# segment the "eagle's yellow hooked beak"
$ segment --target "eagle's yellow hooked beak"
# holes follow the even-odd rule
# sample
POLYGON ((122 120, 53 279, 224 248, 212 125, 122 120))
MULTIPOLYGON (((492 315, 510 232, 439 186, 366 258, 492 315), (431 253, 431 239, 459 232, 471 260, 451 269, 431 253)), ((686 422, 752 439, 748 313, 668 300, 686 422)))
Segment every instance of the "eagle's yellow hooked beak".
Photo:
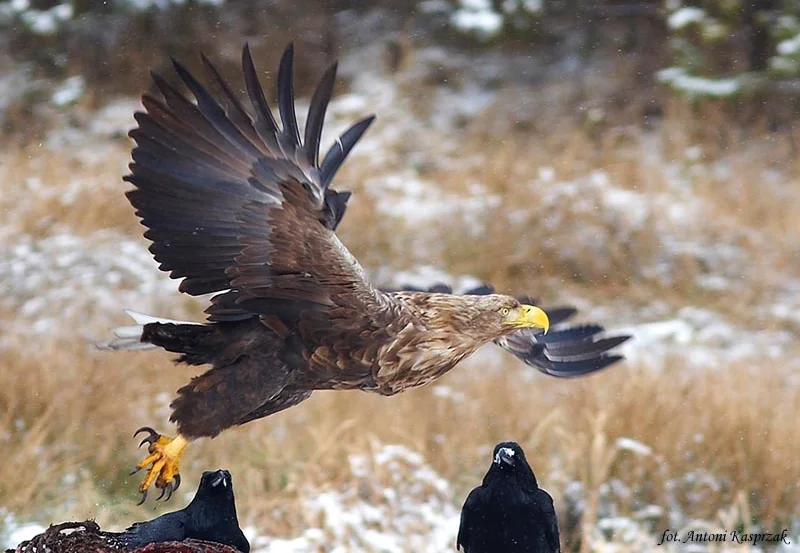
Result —
POLYGON ((516 328, 542 328, 546 334, 549 328, 549 319, 546 313, 541 309, 537 307, 523 304, 518 308, 510 312, 505 321, 505 325, 516 328))

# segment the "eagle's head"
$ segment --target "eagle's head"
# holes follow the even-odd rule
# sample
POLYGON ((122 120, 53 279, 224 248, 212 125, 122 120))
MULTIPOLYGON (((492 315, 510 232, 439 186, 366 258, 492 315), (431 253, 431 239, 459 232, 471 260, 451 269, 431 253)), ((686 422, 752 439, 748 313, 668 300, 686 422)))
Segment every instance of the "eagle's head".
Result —
POLYGON ((435 310, 442 323, 446 324, 453 331, 480 344, 498 339, 518 329, 529 328, 541 329, 546 332, 549 327, 548 315, 540 308, 530 305, 522 304, 514 297, 499 294, 475 295, 432 294, 431 299, 435 305, 435 310))
POLYGON ((426 384, 450 370, 460 361, 484 345, 521 329, 537 329, 545 331, 549 328, 549 318, 541 308, 523 304, 513 297, 498 294, 476 295, 403 291, 392 293, 392 298, 414 315, 413 321, 406 324, 394 338, 378 350, 380 369, 377 374, 378 384, 391 393, 426 384))

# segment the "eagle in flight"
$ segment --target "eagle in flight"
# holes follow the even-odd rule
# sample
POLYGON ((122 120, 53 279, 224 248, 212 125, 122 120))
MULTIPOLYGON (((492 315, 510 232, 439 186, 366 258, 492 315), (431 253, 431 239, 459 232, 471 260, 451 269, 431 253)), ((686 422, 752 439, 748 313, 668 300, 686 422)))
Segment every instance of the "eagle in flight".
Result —
POLYGON ((179 291, 195 296, 213 293, 204 324, 154 318, 131 312, 137 324, 116 330, 117 339, 104 345, 112 349, 144 349, 155 346, 179 354, 178 362, 212 367, 179 389, 170 409, 179 433, 172 439, 144 426, 149 453, 136 467, 149 470, 140 487, 143 502, 153 484, 169 497, 180 484, 179 461, 189 442, 281 411, 308 399, 315 390, 362 390, 389 396, 434 381, 486 343, 494 342, 547 375, 570 377, 598 371, 622 358, 609 352, 629 336, 606 336, 598 324, 547 330, 575 312, 566 308, 547 313, 523 300, 484 287, 467 294, 454 294, 450 289, 383 291, 370 284, 362 267, 334 233, 345 212, 350 193, 330 188, 335 174, 375 117, 365 117, 344 132, 320 160, 319 151, 324 117, 335 83, 336 63, 323 74, 312 97, 302 135, 296 120, 293 85, 293 48, 289 44, 279 64, 277 90, 279 124, 268 105, 247 45, 241 57, 248 107, 205 57, 201 57, 211 87, 204 86, 180 63, 173 61, 176 73, 195 99, 191 101, 155 73, 152 78, 162 98, 147 94, 142 97, 144 111, 134 114, 138 126, 129 133, 136 144, 126 181, 135 187, 126 194, 143 226, 159 268, 180 281, 179 291))

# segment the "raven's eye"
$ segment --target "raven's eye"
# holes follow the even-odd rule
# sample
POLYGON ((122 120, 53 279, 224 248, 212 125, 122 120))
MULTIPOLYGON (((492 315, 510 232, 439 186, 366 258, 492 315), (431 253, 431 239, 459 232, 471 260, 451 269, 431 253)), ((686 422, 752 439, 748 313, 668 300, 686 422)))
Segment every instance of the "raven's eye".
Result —
POLYGON ((509 308, 505 307, 506 308, 502 308, 500 312, 502 316, 505 316, 509 314, 510 310, 509 308))

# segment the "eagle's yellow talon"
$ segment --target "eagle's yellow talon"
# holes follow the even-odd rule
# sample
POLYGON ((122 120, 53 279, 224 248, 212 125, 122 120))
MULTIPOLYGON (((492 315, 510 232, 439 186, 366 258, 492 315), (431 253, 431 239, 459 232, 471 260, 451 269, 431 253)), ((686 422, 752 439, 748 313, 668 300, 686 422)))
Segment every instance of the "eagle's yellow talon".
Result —
POLYGON ((179 462, 184 450, 189 443, 183 436, 179 435, 174 438, 161 435, 149 428, 145 427, 136 432, 148 432, 149 436, 143 440, 141 445, 149 442, 148 455, 138 463, 134 472, 149 467, 147 474, 139 487, 139 491, 143 494, 143 501, 146 497, 147 491, 153 484, 162 491, 160 498, 167 494, 167 500, 180 485, 179 462))

